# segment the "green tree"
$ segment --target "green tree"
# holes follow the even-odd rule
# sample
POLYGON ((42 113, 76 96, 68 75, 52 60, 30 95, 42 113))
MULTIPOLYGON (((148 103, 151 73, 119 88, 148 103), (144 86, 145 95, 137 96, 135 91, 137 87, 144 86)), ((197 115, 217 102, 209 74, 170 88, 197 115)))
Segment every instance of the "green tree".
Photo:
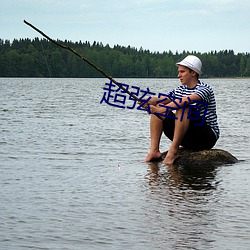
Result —
POLYGON ((250 57, 248 57, 247 60, 245 69, 244 74, 246 76, 250 76, 250 57))

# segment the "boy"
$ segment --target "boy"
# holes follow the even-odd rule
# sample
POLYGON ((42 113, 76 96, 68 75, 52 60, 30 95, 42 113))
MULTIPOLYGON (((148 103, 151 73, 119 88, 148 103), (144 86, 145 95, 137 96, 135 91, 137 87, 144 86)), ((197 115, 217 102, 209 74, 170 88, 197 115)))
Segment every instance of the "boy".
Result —
POLYGON ((150 125, 151 144, 149 152, 145 159, 145 162, 156 160, 161 157, 161 152, 159 151, 159 147, 162 131, 172 142, 172 143, 163 162, 165 164, 173 164, 178 157, 179 146, 189 149, 198 150, 211 149, 215 144, 219 137, 219 129, 217 121, 215 96, 212 89, 209 85, 205 84, 198 79, 201 74, 202 63, 199 58, 190 54, 180 62, 175 64, 178 68, 178 77, 182 85, 168 93, 168 99, 166 96, 159 98, 153 97, 146 103, 149 105, 150 111, 153 115, 151 116, 150 125), (164 119, 162 120, 156 116, 160 116, 164 119), (175 114, 171 111, 176 110, 175 114))

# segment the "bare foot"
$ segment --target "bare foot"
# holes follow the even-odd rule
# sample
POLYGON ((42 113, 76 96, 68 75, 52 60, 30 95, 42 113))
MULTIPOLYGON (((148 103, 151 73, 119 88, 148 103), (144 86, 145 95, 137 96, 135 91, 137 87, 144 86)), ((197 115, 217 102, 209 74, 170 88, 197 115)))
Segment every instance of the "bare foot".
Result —
POLYGON ((152 152, 150 151, 146 157, 144 161, 144 162, 148 162, 155 161, 161 158, 162 154, 161 155, 160 151, 152 152))
POLYGON ((163 162, 163 164, 165 164, 170 165, 174 163, 174 162, 178 157, 178 151, 173 151, 169 150, 163 162))

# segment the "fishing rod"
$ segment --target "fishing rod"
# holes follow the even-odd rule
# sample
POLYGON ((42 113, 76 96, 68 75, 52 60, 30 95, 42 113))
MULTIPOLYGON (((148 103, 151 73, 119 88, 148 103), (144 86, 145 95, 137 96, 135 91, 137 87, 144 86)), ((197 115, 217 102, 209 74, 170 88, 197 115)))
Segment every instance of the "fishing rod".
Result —
POLYGON ((66 46, 51 38, 43 32, 34 26, 30 23, 25 20, 23 22, 35 30, 50 41, 51 42, 62 48, 70 51, 94 68, 103 75, 115 84, 129 95, 131 96, 138 101, 139 101, 139 98, 133 94, 109 75, 101 69, 95 65, 89 60, 84 56, 79 54, 77 51, 72 48, 68 46, 66 46))
MULTIPOLYGON (((95 69, 111 81, 120 88, 126 93, 130 96, 137 100, 138 102, 142 102, 141 101, 137 96, 133 94, 126 88, 120 84, 114 79, 109 75, 101 69, 95 65, 88 59, 84 56, 79 54, 77 51, 70 47, 62 44, 55 40, 51 38, 43 32, 30 23, 25 20, 24 19, 24 23, 32 28, 43 36, 51 42, 60 47, 64 49, 68 50, 77 56, 82 60, 89 64, 89 65, 95 69)), ((156 115, 160 120, 164 119, 160 116, 156 115)))

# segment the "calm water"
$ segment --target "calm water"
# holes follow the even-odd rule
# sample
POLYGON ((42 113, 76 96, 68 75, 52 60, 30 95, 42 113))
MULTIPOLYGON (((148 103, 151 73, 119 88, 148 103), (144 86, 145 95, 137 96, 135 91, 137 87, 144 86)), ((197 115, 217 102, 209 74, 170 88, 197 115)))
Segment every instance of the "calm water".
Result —
MULTIPOLYGON (((215 147, 229 151, 240 160, 238 164, 216 167, 197 168, 195 164, 186 168, 169 167, 159 164, 147 164, 142 162, 149 148, 149 116, 143 111, 116 108, 100 102, 104 93, 105 79, 0 79, 0 198, 0 249, 163 249, 249 249, 250 243, 250 121, 250 79, 209 79, 205 81, 213 87, 217 98, 218 112, 221 136, 215 147)), ((177 79, 120 79, 121 82, 140 87, 144 90, 148 87, 157 94, 172 89, 179 84, 177 79)), ((162 150, 167 150, 170 144, 166 139, 161 146, 162 150)), ((126 105, 132 105, 133 101, 127 100, 126 105)))

